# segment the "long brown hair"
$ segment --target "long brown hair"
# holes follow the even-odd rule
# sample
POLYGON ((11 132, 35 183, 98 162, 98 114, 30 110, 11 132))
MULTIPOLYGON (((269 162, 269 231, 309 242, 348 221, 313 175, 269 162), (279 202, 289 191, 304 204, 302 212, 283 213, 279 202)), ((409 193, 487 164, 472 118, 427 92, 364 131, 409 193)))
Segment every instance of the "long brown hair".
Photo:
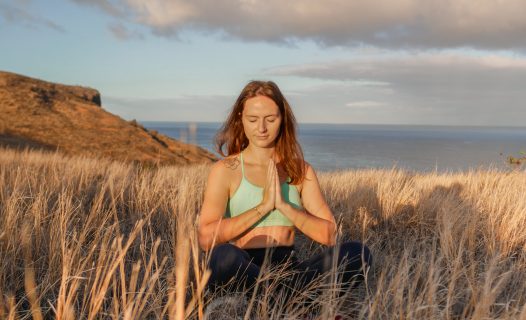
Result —
POLYGON ((246 100, 258 96, 265 96, 273 100, 279 108, 282 117, 282 121, 280 127, 280 131, 277 137, 276 148, 277 155, 282 162, 285 170, 291 179, 290 184, 297 184, 302 182, 305 177, 305 164, 302 149, 298 142, 296 133, 297 123, 290 106, 278 87, 273 81, 251 81, 244 87, 236 101, 227 119, 217 134, 215 140, 217 151, 224 157, 240 152, 248 146, 249 141, 244 132, 242 121, 241 117, 246 100))

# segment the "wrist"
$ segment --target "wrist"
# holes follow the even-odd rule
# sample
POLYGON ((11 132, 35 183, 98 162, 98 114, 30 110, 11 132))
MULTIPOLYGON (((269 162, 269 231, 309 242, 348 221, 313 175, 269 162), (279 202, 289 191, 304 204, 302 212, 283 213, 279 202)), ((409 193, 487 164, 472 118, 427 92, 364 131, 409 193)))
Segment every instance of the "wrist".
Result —
POLYGON ((259 218, 263 217, 266 214, 264 210, 261 205, 258 205, 254 207, 254 209, 257 213, 259 218))
POLYGON ((269 206, 262 203, 261 203, 255 207, 258 208, 258 211, 265 215, 274 209, 269 206))
POLYGON ((283 210, 286 210, 290 205, 290 204, 284 201, 280 203, 277 203, 276 205, 276 209, 282 212, 283 214, 283 210))

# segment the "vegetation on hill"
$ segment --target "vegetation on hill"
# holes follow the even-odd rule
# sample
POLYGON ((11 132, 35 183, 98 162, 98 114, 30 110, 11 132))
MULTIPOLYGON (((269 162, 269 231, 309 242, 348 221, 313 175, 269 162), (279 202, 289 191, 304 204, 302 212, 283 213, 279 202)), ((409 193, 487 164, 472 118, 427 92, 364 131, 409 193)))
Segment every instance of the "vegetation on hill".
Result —
POLYGON ((19 149, 28 148, 52 151, 57 150, 70 155, 101 156, 122 161, 138 162, 150 164, 173 164, 178 165, 202 162, 209 163, 216 159, 214 155, 202 148, 175 140, 157 132, 148 130, 135 121, 128 122, 104 110, 101 105, 101 96, 97 90, 76 86, 61 85, 6 72, 0 72, 0 142, 0 146, 19 149))
MULTIPOLYGON (((134 164, 68 156, 52 153, 0 150, 0 318, 18 317, 73 319, 115 318, 123 319, 180 317, 205 318, 216 301, 221 303, 210 319, 231 319, 246 312, 257 318, 283 319, 286 315, 293 319, 316 310, 325 319, 337 312, 347 317, 377 319, 513 319, 526 318, 526 177, 523 172, 478 171, 449 174, 430 173, 422 174, 396 170, 352 170, 319 174, 321 186, 339 222, 342 239, 357 239, 367 244, 374 254, 375 262, 367 277, 366 285, 351 291, 341 299, 333 297, 338 287, 325 283, 324 291, 307 310, 303 304, 283 304, 273 291, 273 281, 288 274, 281 272, 264 272, 258 296, 246 297, 242 293, 224 301, 202 290, 207 273, 200 261, 195 232, 195 224, 209 167, 205 165, 147 168, 134 164)), ((320 247, 299 236, 297 245, 300 256, 309 256, 320 247)), ((308 290, 296 295, 293 301, 299 302, 314 293, 308 290)))

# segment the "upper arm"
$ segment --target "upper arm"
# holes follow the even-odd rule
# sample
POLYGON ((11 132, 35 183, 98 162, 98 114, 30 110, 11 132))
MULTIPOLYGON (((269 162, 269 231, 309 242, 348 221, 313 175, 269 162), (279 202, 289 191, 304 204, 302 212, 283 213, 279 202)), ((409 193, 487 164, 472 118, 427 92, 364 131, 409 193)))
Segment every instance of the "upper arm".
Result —
POLYGON ((322 193, 320 187, 317 177, 313 168, 306 162, 306 170, 305 178, 302 185, 301 194, 302 202, 303 206, 309 213, 314 215, 325 220, 335 223, 334 215, 327 204, 325 198, 322 193))
POLYGON ((208 177, 204 195, 204 199, 199 217, 199 227, 207 225, 220 219, 223 217, 227 203, 229 194, 229 179, 227 170, 222 160, 213 164, 208 177))

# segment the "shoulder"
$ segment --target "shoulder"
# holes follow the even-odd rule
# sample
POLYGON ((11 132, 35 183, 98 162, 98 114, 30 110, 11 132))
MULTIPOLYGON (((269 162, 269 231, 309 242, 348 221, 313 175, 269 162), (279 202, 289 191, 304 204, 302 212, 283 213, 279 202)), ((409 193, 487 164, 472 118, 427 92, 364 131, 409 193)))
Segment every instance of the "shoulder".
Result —
POLYGON ((235 171, 241 164, 239 157, 239 154, 235 154, 227 157, 219 161, 218 161, 217 165, 225 169, 228 169, 232 171, 235 171))
POLYGON ((312 166, 306 161, 304 161, 304 177, 302 181, 298 186, 298 190, 301 194, 301 192, 305 186, 313 182, 313 181, 317 181, 316 174, 312 166))
POLYGON ((304 173, 305 174, 302 185, 309 185, 313 183, 318 184, 318 179, 317 174, 314 168, 307 162, 305 162, 304 173))
POLYGON ((211 167, 209 175, 209 181, 218 179, 227 184, 230 182, 231 178, 233 178, 238 170, 241 164, 239 159, 237 155, 231 155, 214 163, 211 167))
POLYGON ((305 180, 311 179, 316 176, 316 174, 313 167, 306 161, 304 161, 304 168, 305 176, 305 180))

